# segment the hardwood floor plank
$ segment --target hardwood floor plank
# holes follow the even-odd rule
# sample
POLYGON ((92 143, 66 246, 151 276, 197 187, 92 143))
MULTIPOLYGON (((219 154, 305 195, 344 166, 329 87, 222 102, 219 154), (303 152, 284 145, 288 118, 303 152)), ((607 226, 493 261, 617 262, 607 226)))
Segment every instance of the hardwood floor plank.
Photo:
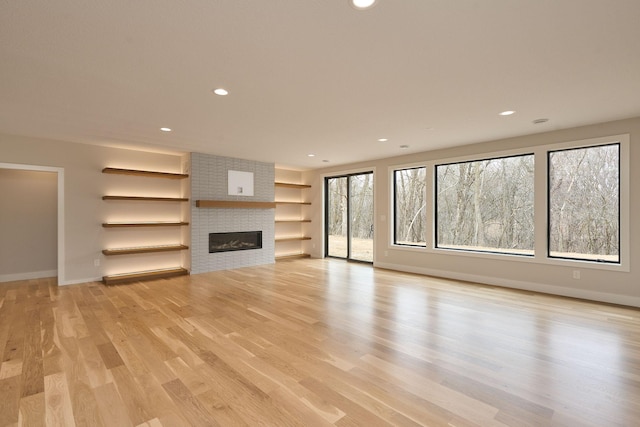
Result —
POLYGON ((140 387, 127 367, 123 364, 111 369, 115 384, 127 410, 128 416, 132 424, 136 425, 147 421, 154 418, 148 411, 149 405, 141 387, 140 387))
MULTIPOLYGON (((55 357, 60 355, 60 351, 55 341, 55 328, 56 324, 52 307, 48 307, 40 311, 41 335, 42 333, 41 341, 42 357, 45 362, 49 358, 55 357)), ((44 376, 54 373, 48 371, 46 362, 43 364, 44 370, 44 376)))
POLYGON ((392 424, 336 391, 331 387, 314 378, 308 378, 300 382, 303 386, 343 412, 346 416, 341 418, 334 424, 339 425, 359 425, 363 426, 367 425, 376 426, 392 426, 392 424), (357 424, 353 424, 351 420, 357 420, 357 424))
MULTIPOLYGON (((71 403, 75 421, 77 425, 82 426, 96 426, 96 427, 108 425, 100 416, 99 408, 92 389, 82 379, 84 375, 80 373, 75 381, 68 382, 70 397, 71 395, 71 403)), ((79 363, 74 367, 77 369, 84 369, 83 365, 79 363)), ((67 368, 68 371, 74 368, 67 368)))
POLYGON ((181 382, 185 385, 191 394, 196 395, 203 394, 211 390, 211 386, 202 376, 198 374, 196 370, 192 370, 180 357, 166 361, 165 364, 175 373, 176 379, 180 378, 181 382))
POLYGON ((24 315, 24 305, 20 304, 15 304, 12 309, 11 313, 7 317, 6 322, 11 325, 11 328, 9 329, 2 359, 2 363, 13 361, 14 362, 23 362, 24 356, 24 341, 26 325, 26 318, 24 315))
POLYGON ((0 290, 2 297, 0 300, 0 319, 3 319, 0 323, 0 355, 4 356, 0 361, 0 365, 4 362, 5 356, 5 349, 9 338, 9 334, 14 324, 10 321, 14 303, 7 297, 9 286, 5 285, 6 286, 0 286, 0 290))
POLYGON ((26 322, 24 344, 24 351, 22 373, 21 396, 23 398, 32 395, 44 392, 44 372, 42 354, 41 341, 42 337, 40 325, 40 314, 38 310, 33 309, 25 312, 25 318, 26 322))
MULTIPOLYGON (((173 380, 177 378, 175 374, 168 368, 160 354, 152 350, 152 346, 145 336, 139 335, 127 338, 127 342, 131 347, 135 353, 136 358, 142 362, 150 373, 155 377, 159 384, 162 384, 173 380)), ((171 360, 169 357, 165 360, 171 360)))
POLYGON ((124 365, 124 363, 122 359, 114 346, 111 342, 107 342, 109 343, 100 344, 96 346, 104 364, 107 369, 112 369, 124 365))
POLYGON ((18 423, 19 417, 20 385, 20 376, 14 376, 0 380, 0 425, 4 426, 18 423))
POLYGON ((126 427, 134 425, 129 416, 125 405, 114 383, 109 383, 98 387, 93 390, 102 420, 108 420, 109 425, 126 427))
POLYGON ((297 420, 302 425, 306 427, 325 427, 332 426, 344 416, 345 414, 338 410, 332 413, 323 411, 318 411, 313 405, 307 405, 304 399, 300 399, 299 395, 293 393, 292 391, 281 388, 277 388, 269 394, 270 397, 275 404, 281 407, 289 413, 293 419, 297 420))
POLYGON ((57 373, 44 377, 45 389, 45 415, 46 425, 75 426, 76 424, 72 407, 71 399, 66 378, 63 373, 57 373))
POLYGON ((34 394, 21 398, 19 404, 19 420, 18 425, 25 427, 29 426, 30 427, 45 426, 46 414, 45 395, 43 391, 42 393, 34 394))
POLYGON ((200 402, 217 422, 222 426, 245 427, 251 426, 230 406, 228 402, 221 398, 215 390, 210 390, 197 396, 197 398, 200 402))
POLYGON ((192 426, 219 426, 218 422, 213 417, 206 408, 189 390, 179 379, 176 379, 167 383, 163 384, 164 388, 176 404, 181 409, 182 413, 192 426))
POLYGON ((88 337, 77 340, 80 354, 78 362, 83 364, 85 370, 86 382, 91 388, 95 388, 113 381, 113 377, 106 365, 98 349, 92 339, 88 337))
POLYGON ((5 362, 0 365, 0 379, 8 378, 21 375, 23 371, 23 360, 10 360, 5 362))

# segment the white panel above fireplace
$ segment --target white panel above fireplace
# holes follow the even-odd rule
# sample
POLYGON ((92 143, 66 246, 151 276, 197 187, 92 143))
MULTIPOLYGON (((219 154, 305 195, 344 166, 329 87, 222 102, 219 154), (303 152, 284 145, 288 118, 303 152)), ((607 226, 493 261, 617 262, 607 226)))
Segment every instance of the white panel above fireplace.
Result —
POLYGON ((247 196, 254 196, 254 174, 251 172, 238 171, 232 170, 228 170, 228 195, 247 196))

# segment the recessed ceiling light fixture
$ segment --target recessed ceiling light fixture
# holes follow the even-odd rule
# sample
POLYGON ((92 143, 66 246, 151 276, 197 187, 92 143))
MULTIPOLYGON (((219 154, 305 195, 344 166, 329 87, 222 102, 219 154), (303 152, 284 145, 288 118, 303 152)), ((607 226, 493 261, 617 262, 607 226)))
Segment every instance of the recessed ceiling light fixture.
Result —
POLYGON ((409 145, 400 145, 399 148, 402 149, 408 149, 409 147, 409 145))
POLYGON ((386 138, 379 138, 378 141, 381 142, 386 142, 389 140, 386 138))
POLYGON ((502 116, 507 116, 512 115, 516 112, 515 111, 509 110, 501 112, 498 114, 502 116))
POLYGON ((353 8, 357 9, 358 10, 365 10, 370 8, 374 6, 376 0, 349 0, 349 2, 353 8))
POLYGON ((331 162, 330 161, 325 159, 326 160, 322 160, 322 162, 327 163, 331 162))
POLYGON ((545 123, 550 119, 546 118, 540 118, 532 121, 533 124, 540 124, 545 123))
POLYGON ((170 128, 166 127, 162 127, 159 129, 163 132, 170 132, 173 130, 170 128))
POLYGON ((213 90, 213 93, 220 96, 224 96, 228 95, 228 91, 226 89, 222 88, 218 88, 213 90))
POLYGON ((311 157, 315 157, 315 154, 309 154, 306 156, 311 157))

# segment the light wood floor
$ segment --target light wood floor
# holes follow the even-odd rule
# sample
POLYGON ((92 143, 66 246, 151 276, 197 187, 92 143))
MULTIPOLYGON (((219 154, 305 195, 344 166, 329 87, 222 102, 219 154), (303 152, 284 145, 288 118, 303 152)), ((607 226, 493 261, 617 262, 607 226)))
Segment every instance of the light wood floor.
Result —
POLYGON ((111 287, 93 283, 58 288, 51 279, 0 284, 0 425, 101 426, 387 426, 640 426, 640 310, 390 272, 339 260, 308 260, 285 261, 274 265, 111 287))

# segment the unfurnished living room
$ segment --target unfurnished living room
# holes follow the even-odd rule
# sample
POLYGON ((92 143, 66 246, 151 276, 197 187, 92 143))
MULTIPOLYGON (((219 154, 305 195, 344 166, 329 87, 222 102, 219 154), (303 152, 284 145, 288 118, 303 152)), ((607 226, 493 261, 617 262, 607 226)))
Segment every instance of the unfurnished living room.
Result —
POLYGON ((638 0, 321 0, 70 1, 1 0, 0 13, 0 426, 261 426, 634 427, 640 425, 640 189, 640 25, 638 0))

